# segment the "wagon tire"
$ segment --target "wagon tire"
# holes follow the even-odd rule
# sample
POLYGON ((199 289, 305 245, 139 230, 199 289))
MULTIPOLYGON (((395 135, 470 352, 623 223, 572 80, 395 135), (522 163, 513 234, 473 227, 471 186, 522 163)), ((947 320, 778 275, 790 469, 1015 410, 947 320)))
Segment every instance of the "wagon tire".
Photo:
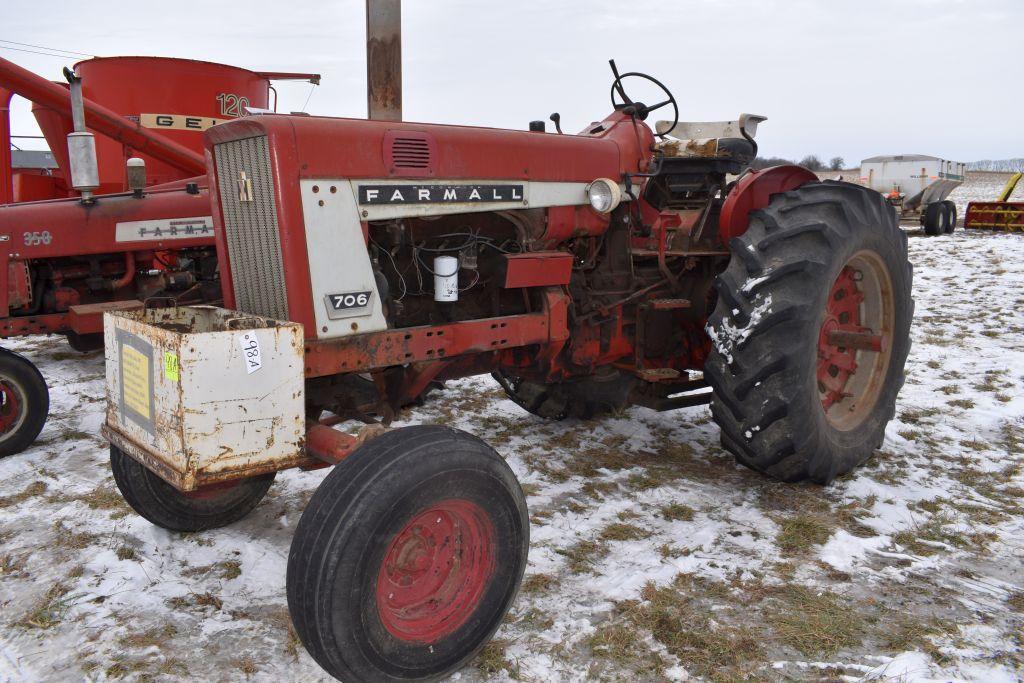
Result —
POLYGON ((436 680, 456 670, 477 654, 497 629, 515 597, 525 569, 529 544, 528 514, 522 490, 507 463, 483 441, 464 432, 441 426, 413 426, 388 432, 363 444, 330 472, 313 495, 296 528, 287 565, 287 594, 289 610, 297 635, 311 656, 330 674, 344 681, 395 681, 436 680))
POLYGON ((240 480, 227 484, 214 485, 188 494, 179 491, 116 446, 110 445, 111 470, 116 484, 126 502, 141 516, 157 526, 175 532, 194 532, 223 527, 244 518, 259 504, 273 483, 276 472, 240 480))
POLYGON ((713 391, 711 411, 721 430, 722 445, 742 464, 781 480, 827 483, 865 461, 882 443, 886 424, 894 417, 896 396, 903 385, 913 307, 911 295, 912 268, 907 255, 907 235, 899 228, 893 208, 876 192, 851 184, 825 181, 775 195, 766 209, 752 212, 748 232, 731 240, 732 260, 716 281, 718 301, 707 327, 713 347, 704 371, 713 391), (849 347, 835 341, 844 334, 849 347))
POLYGON ((942 202, 945 208, 946 214, 946 231, 945 229, 946 234, 952 234, 955 230, 958 218, 957 213, 957 208, 955 203, 949 200, 946 200, 942 202))
POLYGON ((492 377, 497 381, 510 399, 526 411, 545 419, 556 421, 573 417, 581 419, 591 419, 620 411, 630 404, 630 395, 636 383, 636 379, 614 369, 606 369, 603 373, 572 381, 547 383, 521 377, 509 371, 502 370, 492 373, 492 377))
POLYGON ((49 407, 49 396, 47 384, 36 366, 24 356, 6 349, 0 349, 0 458, 22 452, 34 442, 45 425, 49 407))
POLYGON ((947 233, 947 225, 948 215, 945 207, 942 202, 933 202, 925 207, 922 219, 922 223, 926 234, 930 236, 935 236, 947 233))

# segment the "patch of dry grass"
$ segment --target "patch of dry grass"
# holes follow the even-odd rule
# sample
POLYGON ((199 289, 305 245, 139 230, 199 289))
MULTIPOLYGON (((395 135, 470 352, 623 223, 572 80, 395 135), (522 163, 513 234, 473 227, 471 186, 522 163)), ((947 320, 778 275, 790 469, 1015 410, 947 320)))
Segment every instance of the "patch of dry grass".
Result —
POLYGON ((21 503, 31 498, 39 496, 46 492, 47 488, 46 483, 40 480, 36 480, 30 484, 24 489, 18 493, 5 497, 0 497, 0 509, 13 506, 21 503))
POLYGON ((73 604, 74 596, 70 595, 71 587, 63 583, 55 583, 18 622, 23 628, 48 629, 61 622, 73 604))
POLYGON ((867 624, 860 611, 828 590, 819 591, 803 586, 789 585, 778 594, 779 603, 769 610, 768 617, 776 634, 787 644, 807 656, 818 657, 831 657, 842 647, 852 647, 861 643, 867 624))
POLYGON ((519 677, 519 667, 507 657, 507 650, 512 641, 501 638, 494 638, 486 644, 473 661, 474 666, 482 673, 489 676, 495 676, 502 672, 508 672, 511 677, 515 678, 519 677))

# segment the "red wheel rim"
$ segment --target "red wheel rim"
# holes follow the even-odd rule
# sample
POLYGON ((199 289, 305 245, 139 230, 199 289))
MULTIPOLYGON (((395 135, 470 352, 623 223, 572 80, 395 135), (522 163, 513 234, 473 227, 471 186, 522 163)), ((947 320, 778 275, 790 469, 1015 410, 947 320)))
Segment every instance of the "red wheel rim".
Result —
POLYGON ((477 607, 494 572, 494 531, 489 517, 478 504, 462 499, 449 499, 435 504, 417 515, 391 540, 379 570, 376 588, 376 602, 382 624, 391 635, 401 640, 426 644, 434 643, 452 633, 464 624, 477 607))
POLYGON ((21 410, 21 401, 17 390, 5 381, 0 381, 0 433, 5 433, 12 429, 18 422, 21 410))
POLYGON ((844 389, 857 368, 856 348, 835 346, 829 341, 831 332, 838 331, 858 333, 862 332, 860 306, 865 296, 857 289, 856 272, 851 266, 845 266, 831 288, 826 305, 825 316, 819 335, 817 377, 823 407, 827 412, 832 405, 844 398, 844 389))
POLYGON ((888 368, 891 351, 889 342, 894 332, 895 301, 887 267, 876 253, 862 250, 854 255, 842 269, 831 287, 826 303, 817 346, 817 386, 822 407, 829 422, 841 431, 855 428, 871 413, 880 394, 888 368))

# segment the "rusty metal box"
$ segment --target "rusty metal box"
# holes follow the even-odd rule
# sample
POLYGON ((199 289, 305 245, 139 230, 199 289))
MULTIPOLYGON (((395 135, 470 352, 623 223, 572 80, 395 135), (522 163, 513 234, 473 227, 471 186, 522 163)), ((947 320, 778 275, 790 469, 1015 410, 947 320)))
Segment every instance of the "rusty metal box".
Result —
POLYGON ((103 433, 112 443, 181 490, 286 468, 305 462, 303 450, 305 431, 303 341, 302 325, 208 306, 109 312, 104 315, 107 411, 103 433))

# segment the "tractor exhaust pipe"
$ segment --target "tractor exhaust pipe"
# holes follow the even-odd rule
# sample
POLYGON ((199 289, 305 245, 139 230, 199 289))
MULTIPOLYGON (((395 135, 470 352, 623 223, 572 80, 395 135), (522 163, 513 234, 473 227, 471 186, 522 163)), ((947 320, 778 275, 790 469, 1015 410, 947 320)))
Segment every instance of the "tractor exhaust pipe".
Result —
POLYGON ((401 0, 366 0, 367 34, 367 74, 368 118, 372 120, 402 121, 402 74, 401 51, 401 0))
POLYGON ((72 187, 81 193, 82 203, 91 204, 94 200, 92 191, 99 187, 99 175, 95 136, 86 129, 84 104, 81 79, 65 66, 64 75, 70 85, 70 100, 74 131, 67 136, 71 182, 72 187))

